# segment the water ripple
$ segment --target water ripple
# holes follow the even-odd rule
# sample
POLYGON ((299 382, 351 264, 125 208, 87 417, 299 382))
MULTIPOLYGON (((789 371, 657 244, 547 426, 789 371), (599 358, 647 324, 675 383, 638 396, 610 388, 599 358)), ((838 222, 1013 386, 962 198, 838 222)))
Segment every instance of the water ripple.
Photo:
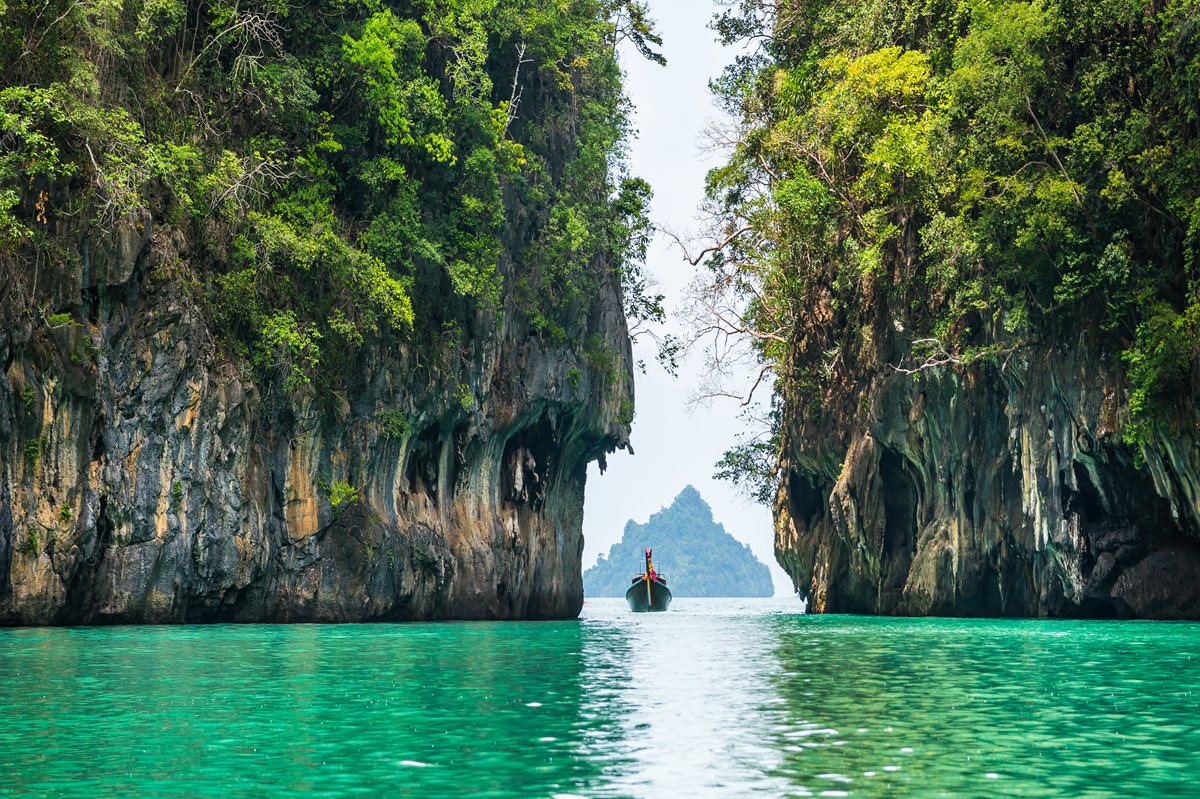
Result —
POLYGON ((799 616, 793 600, 677 600, 668 614, 631 615, 620 601, 589 601, 579 622, 312 626, 232 626, 0 630, 0 795, 329 796, 393 794, 408 797, 550 797, 957 796, 1118 797, 1191 795, 1200 765, 1200 624, 875 619, 799 616))

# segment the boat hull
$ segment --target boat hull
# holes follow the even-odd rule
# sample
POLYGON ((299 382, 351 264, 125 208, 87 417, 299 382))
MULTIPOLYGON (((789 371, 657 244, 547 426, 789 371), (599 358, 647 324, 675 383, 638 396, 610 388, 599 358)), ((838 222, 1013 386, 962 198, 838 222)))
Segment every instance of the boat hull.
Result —
POLYGON ((640 580, 630 586, 626 594, 626 599, 632 612, 659 612, 668 610, 673 595, 665 584, 653 581, 640 580))

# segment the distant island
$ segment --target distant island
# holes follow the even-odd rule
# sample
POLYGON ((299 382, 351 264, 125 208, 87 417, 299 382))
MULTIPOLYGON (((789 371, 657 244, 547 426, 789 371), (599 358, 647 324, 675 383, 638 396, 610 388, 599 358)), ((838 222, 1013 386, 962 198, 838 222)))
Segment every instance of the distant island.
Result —
POLYGON ((754 556, 750 548, 736 539, 714 520, 711 509, 693 486, 688 485, 677 496, 671 506, 653 514, 646 523, 627 522, 620 542, 612 546, 607 556, 602 554, 595 565, 584 572, 584 594, 590 597, 624 596, 631 578, 643 568, 643 548, 653 547, 656 568, 664 574, 674 595, 678 597, 769 597, 775 593, 768 567, 754 556))

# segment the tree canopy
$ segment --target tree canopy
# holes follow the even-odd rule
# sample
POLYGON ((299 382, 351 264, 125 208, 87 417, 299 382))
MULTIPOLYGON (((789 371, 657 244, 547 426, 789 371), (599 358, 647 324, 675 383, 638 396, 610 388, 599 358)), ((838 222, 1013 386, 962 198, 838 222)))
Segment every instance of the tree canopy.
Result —
MULTIPOLYGON (((840 2, 737 0, 714 23, 726 42, 748 42, 748 50, 713 85, 731 120, 722 136, 732 156, 708 175, 708 205, 719 245, 707 260, 709 303, 724 331, 752 337, 757 357, 780 378, 775 384, 790 411, 817 415, 830 390, 852 374, 890 367, 903 375, 966 364, 1001 365, 1025 348, 1087 335, 1124 364, 1130 387, 1125 440, 1143 446, 1187 385, 1200 349, 1200 17, 1196 0, 992 0, 840 2)), ((761 468, 760 452, 742 447, 725 461, 735 476, 761 468)))
POLYGON ((455 350, 499 313, 522 314, 537 335, 574 342, 602 270, 619 270, 631 314, 661 317, 661 299, 646 293, 641 271, 649 187, 623 169, 624 140, 629 131, 616 48, 626 38, 655 60, 659 41, 643 4, 629 0, 392 0, 301 0, 14 0, 3 5, 0 48, 0 253, 29 274, 18 279, 18 303, 34 316, 54 310, 36 293, 35 264, 47 259, 67 269, 80 269, 79 235, 153 223, 185 232, 190 256, 174 275, 188 282, 229 343, 271 383, 291 392, 315 382, 335 390, 364 343, 415 341, 419 348, 455 350), (503 259, 516 260, 505 286, 503 259))

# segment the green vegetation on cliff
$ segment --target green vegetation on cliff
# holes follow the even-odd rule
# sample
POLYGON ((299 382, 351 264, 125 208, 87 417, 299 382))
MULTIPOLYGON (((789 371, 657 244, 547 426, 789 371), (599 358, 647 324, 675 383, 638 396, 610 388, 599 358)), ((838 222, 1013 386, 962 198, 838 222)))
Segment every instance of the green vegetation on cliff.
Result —
POLYGON ((615 50, 624 39, 655 60, 657 40, 641 3, 624 0, 516 0, 415 0, 408 2, 325 0, 14 0, 4 5, 0 37, 0 242, 6 264, 5 320, 24 313, 40 323, 69 300, 46 292, 56 270, 87 270, 86 238, 122 230, 180 231, 187 245, 171 276, 187 281, 235 352, 282 389, 339 389, 363 345, 414 341, 423 352, 470 350, 470 339, 496 314, 522 314, 536 334, 574 342, 602 269, 620 270, 630 314, 660 317, 661 299, 645 293, 639 266, 649 228, 644 216, 650 188, 621 167, 628 117, 615 50), (517 254, 521 262, 506 287, 499 264, 517 254))
POLYGON ((638 524, 631 520, 627 524, 620 542, 613 545, 607 556, 601 555, 596 564, 584 573, 585 596, 624 596, 632 577, 644 570, 644 549, 652 546, 655 565, 668 579, 668 584, 674 596, 712 597, 773 596, 774 588, 768 567, 756 558, 750 549, 725 531, 723 526, 714 520, 710 508, 690 484, 682 490, 671 506, 653 514, 645 524, 638 524))
MULTIPOLYGON (((914 373, 947 365, 989 362, 1000 368, 1026 347, 1087 337, 1124 362, 1129 385, 1125 441, 1140 447, 1174 410, 1192 415, 1187 390, 1200 348, 1200 9, 1195 0, 1139 0, 836 2, 738 0, 715 24, 723 39, 753 44, 714 86, 734 121, 727 137, 735 142, 729 162, 709 174, 708 198, 723 244, 709 260, 712 292, 725 293, 745 314, 719 320, 728 330, 753 333, 758 354, 780 379, 776 385, 789 411, 815 418, 832 391, 845 394, 856 376, 882 367, 914 373)), ((736 449, 723 464, 728 475, 762 486, 762 442, 736 449)))

